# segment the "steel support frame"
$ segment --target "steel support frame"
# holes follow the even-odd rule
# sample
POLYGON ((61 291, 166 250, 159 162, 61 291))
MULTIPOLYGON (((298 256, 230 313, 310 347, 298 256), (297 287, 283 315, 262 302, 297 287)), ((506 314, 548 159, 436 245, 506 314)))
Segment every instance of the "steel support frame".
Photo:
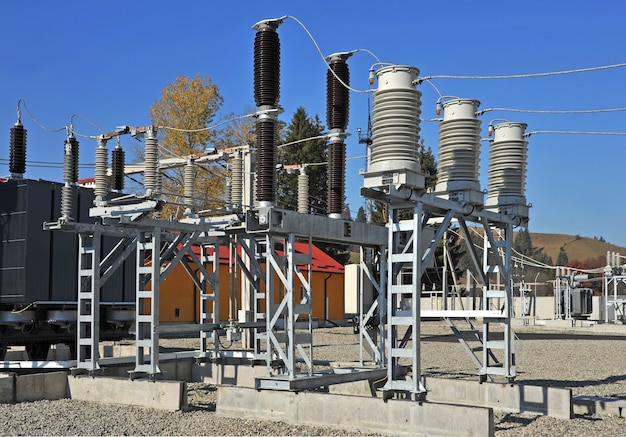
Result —
POLYGON ((495 376, 504 377, 510 383, 516 378, 515 361, 514 338, 511 322, 513 315, 513 292, 511 270, 512 245, 514 236, 512 223, 501 223, 496 227, 484 216, 481 220, 483 227, 484 236, 483 271, 486 279, 483 290, 483 309, 488 310, 498 310, 503 314, 499 317, 484 317, 482 331, 483 342, 482 359, 482 366, 479 372, 481 382, 490 380, 495 376), (494 289, 490 280, 491 274, 499 274, 503 289, 494 289), (496 340, 491 325, 496 325, 503 336, 502 340, 496 340), (499 355, 503 357, 502 363, 494 358, 499 355))
POLYGON ((266 276, 265 280, 266 290, 265 294, 266 314, 266 354, 267 376, 273 376, 273 356, 277 357, 283 362, 285 375, 291 380, 303 375, 309 376, 313 375, 312 305, 311 299, 312 259, 312 241, 310 236, 307 240, 308 253, 302 254, 297 254, 295 249, 296 235, 292 233, 285 236, 274 236, 267 233, 265 241, 266 276), (296 333, 296 324, 300 316, 304 316, 305 329, 299 329, 304 332, 296 333), (303 295, 298 298, 296 294, 296 278, 300 280, 303 295), (296 364, 298 354, 305 366, 305 372, 299 371, 296 364), (283 295, 279 296, 277 292, 276 279, 283 290, 283 295), (283 250, 278 250, 281 245, 283 250), (301 266, 305 269, 303 273, 301 266))
POLYGON ((100 310, 101 290, 111 276, 125 261, 134 250, 135 238, 121 238, 117 244, 103 258, 102 241, 104 229, 97 228, 87 232, 78 232, 78 294, 77 317, 77 366, 71 371, 75 374, 86 371, 90 374, 99 373, 101 369, 98 362, 99 355, 100 323, 100 310))
POLYGON ((159 300, 161 277, 161 231, 158 227, 151 231, 139 231, 136 249, 136 301, 135 338, 136 353, 134 370, 129 372, 131 380, 140 374, 146 374, 152 379, 161 374, 159 366, 159 334, 158 330, 159 300), (146 362, 145 355, 146 348, 150 351, 149 358, 146 362))
POLYGON ((267 356, 265 346, 262 340, 266 340, 266 324, 267 322, 265 301, 266 297, 266 291, 262 286, 262 282, 264 283, 266 276, 261 264, 265 259, 259 248, 260 242, 257 240, 258 236, 246 235, 237 235, 237 248, 241 248, 241 254, 237 250, 235 255, 236 263, 241 270, 242 310, 251 312, 251 317, 254 327, 243 335, 244 348, 249 348, 253 349, 255 359, 266 360, 267 356), (263 327, 259 327, 262 322, 263 327))
MULTIPOLYGON (((200 291, 200 324, 220 325, 219 312, 219 285, 220 271, 219 258, 220 246, 216 241, 216 244, 200 244, 200 257, 198 258, 193 251, 189 251, 189 255, 196 267, 199 273, 199 279, 191 270, 189 266, 184 262, 183 265, 194 282, 196 286, 200 291), (210 274, 207 268, 210 264, 212 268, 212 272, 210 274)), ((217 330, 213 329, 208 331, 200 330, 200 356, 205 357, 218 357, 220 352, 219 333, 217 330)))
POLYGON ((572 318, 571 313, 571 296, 572 292, 571 275, 558 275, 557 273, 555 280, 554 296, 555 302, 555 318, 569 320, 572 318))
POLYGON ((622 275, 612 275, 610 276, 605 274, 605 322, 609 323, 609 311, 612 307, 614 310, 614 316, 612 322, 617 324, 618 320, 618 313, 621 313, 622 318, 621 322, 626 322, 626 299, 618 299, 618 292, 619 284, 626 284, 626 276, 622 275), (612 293, 612 299, 610 297, 612 293))
POLYGON ((84 233, 79 233, 78 276, 77 340, 77 359, 76 370, 86 371, 93 374, 101 370, 98 363, 99 351, 101 274, 100 269, 101 247, 101 237, 99 233, 90 234, 84 233))
POLYGON ((423 213, 423 203, 412 204, 391 201, 388 205, 389 212, 386 293, 387 318, 386 333, 386 346, 388 350, 386 359, 387 373, 387 381, 383 389, 385 399, 392 398, 395 394, 402 393, 414 400, 422 400, 426 394, 421 375, 421 349, 420 336, 421 316, 420 312, 421 280, 424 262, 431 252, 421 253, 423 228, 427 220, 423 213), (413 210, 412 220, 400 220, 399 212, 407 207, 413 210), (403 295, 410 296, 410 309, 400 309, 400 301, 403 295), (409 284, 405 284, 403 280, 405 273, 409 273, 411 277, 409 284))
POLYGON ((385 294, 386 286, 386 262, 381 262, 385 254, 386 246, 382 245, 377 250, 372 248, 360 247, 359 290, 359 364, 364 365, 366 360, 365 351, 371 351, 371 359, 377 364, 383 364, 385 360, 385 329, 384 322, 387 311, 385 294), (365 302, 364 289, 365 280, 370 282, 377 294, 376 298, 370 303, 365 302), (378 279, 373 270, 376 266, 378 271, 378 279))
POLYGON ((378 266, 370 265, 365 254, 361 260, 361 276, 368 276, 378 291, 378 299, 368 307, 360 307, 360 361, 364 363, 364 348, 366 343, 381 371, 385 358, 383 320, 386 310, 384 303, 384 286, 386 267, 384 255, 386 228, 345 220, 299 213, 272 207, 249 211, 246 222, 246 234, 238 236, 244 255, 237 262, 254 297, 254 354, 256 359, 264 359, 267 367, 267 376, 256 379, 256 389, 295 390, 317 388, 350 380, 371 378, 373 369, 360 369, 349 374, 333 374, 314 372, 313 355, 311 283, 312 277, 312 247, 313 241, 358 245, 377 257, 378 266), (295 241, 303 242, 308 248, 307 254, 295 253, 295 241), (370 322, 378 331, 379 335, 366 335, 370 322), (303 295, 298 295, 295 280, 300 282, 303 295), (375 268, 380 276, 376 280, 375 268), (263 322, 263 327, 255 327, 263 322), (277 243, 281 250, 276 251, 277 243))
MULTIPOLYGON (((161 284, 180 262, 200 292, 200 325, 214 327, 219 325, 219 247, 222 240, 215 237, 207 238, 203 229, 199 227, 194 231, 189 230, 188 226, 182 226, 180 230, 175 225, 164 234, 162 228, 155 226, 150 229, 139 229, 137 239, 136 267, 137 271, 136 286, 136 361, 134 370, 129 373, 132 379, 142 374, 147 374, 150 379, 156 378, 162 373, 159 366, 159 313, 161 284), (187 264, 185 257, 193 262, 200 276, 187 264), (145 349, 150 350, 148 362, 145 359, 145 349), (200 247, 199 256, 193 251, 193 247, 200 247), (209 264, 213 266, 211 274, 206 268, 209 264)), ((217 356, 219 352, 219 338, 215 329, 200 330, 201 347, 200 356, 217 356)))
POLYGON ((499 316, 495 318, 486 312, 483 322, 482 343, 482 360, 478 375, 481 381, 491 380, 493 376, 505 377, 510 383, 516 377, 513 335, 511 324, 512 310, 511 257, 514 226, 524 220, 468 204, 440 198, 430 193, 405 187, 386 186, 382 191, 362 188, 362 195, 387 202, 390 210, 389 226, 387 295, 387 365, 388 379, 384 388, 387 399, 397 392, 403 392, 416 399, 424 398, 425 391, 421 383, 419 338, 421 283, 421 277, 437 246, 454 218, 458 220, 468 239, 469 252, 476 270, 483 279, 483 310, 495 309, 496 302, 503 304, 498 306, 499 316), (466 221, 482 224, 485 239, 482 261, 472 246, 466 221), (435 217, 441 218, 437 231, 426 249, 422 251, 425 227, 429 220, 435 217), (398 282, 396 265, 412 265, 411 285, 402 285, 398 282), (415 249, 410 248, 410 240, 401 251, 397 246, 394 234, 400 230, 411 231, 415 249), (395 211, 401 209, 413 209, 413 223, 400 225, 395 211), (397 311, 397 296, 404 293, 412 295, 411 308, 397 311), (493 289, 489 277, 497 272, 504 285, 502 290, 493 289), (503 332, 503 340, 495 340, 491 327, 499 324, 503 332), (413 374, 409 381, 400 369, 410 367, 413 374), (502 363, 494 358, 497 351, 504 355, 502 363), (400 326, 406 330, 400 340, 400 326), (402 358, 407 365, 398 367, 402 358), (410 350, 400 351, 408 345, 410 350))

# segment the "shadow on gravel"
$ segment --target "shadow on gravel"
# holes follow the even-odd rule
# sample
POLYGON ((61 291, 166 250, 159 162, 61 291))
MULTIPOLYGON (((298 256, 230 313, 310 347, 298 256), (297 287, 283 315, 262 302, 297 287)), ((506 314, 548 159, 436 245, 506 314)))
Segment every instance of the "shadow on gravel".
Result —
POLYGON ((216 404, 213 402, 205 403, 199 402, 195 402, 192 404, 190 404, 187 411, 200 411, 215 412, 216 410, 216 404))
POLYGON ((626 375, 618 375, 616 376, 611 376, 603 379, 593 380, 586 380, 572 381, 560 380, 544 379, 524 380, 523 384, 557 387, 565 387, 574 388, 596 386, 615 383, 623 381, 626 381, 626 375))
POLYGON ((586 420, 590 422, 599 422, 603 420, 603 419, 599 417, 595 417, 591 414, 575 414, 574 418, 586 420))
MULTIPOLYGON (((605 341, 624 341, 625 337, 621 335, 608 335, 598 334, 598 335, 574 333, 570 334, 566 333, 556 333, 520 332, 516 332, 516 335, 519 340, 582 340, 605 341)), ((421 338, 422 341, 453 342, 458 341, 456 336, 451 333, 444 334, 422 335, 421 338)), ((500 332, 495 332, 491 334, 494 340, 502 339, 504 335, 500 332)))
POLYGON ((529 425, 541 416, 524 416, 512 413, 508 413, 502 417, 500 421, 494 423, 494 427, 496 431, 500 431, 525 427, 529 425))
POLYGON ((440 370, 436 367, 432 367, 423 369, 422 370, 422 375, 428 377, 444 378, 455 379, 476 379, 478 383, 478 375, 474 372, 475 373, 470 373, 458 371, 451 371, 446 369, 440 370))
POLYGON ((204 386, 195 386, 189 389, 188 399, 189 399, 188 411, 201 411, 216 412, 216 402, 208 399, 213 397, 209 394, 217 391, 217 387, 209 385, 204 386))

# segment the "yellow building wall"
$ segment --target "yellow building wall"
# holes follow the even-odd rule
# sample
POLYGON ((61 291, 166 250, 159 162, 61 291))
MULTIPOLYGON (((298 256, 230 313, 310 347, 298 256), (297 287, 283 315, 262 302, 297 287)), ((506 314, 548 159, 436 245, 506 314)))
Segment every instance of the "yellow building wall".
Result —
MULTIPOLYGON (((160 309, 159 313, 160 321, 164 323, 182 323, 199 322, 200 306, 200 292, 181 264, 175 266, 173 270, 161 284, 160 293, 160 309)), ((344 290, 343 273, 312 272, 312 317, 324 320, 326 311, 330 320, 340 320, 344 318, 344 290)), ((229 321, 229 267, 221 264, 219 279, 219 315, 220 321, 229 321)), ((277 304, 284 295, 284 288, 276 275, 274 283, 276 289, 275 298, 277 304)), ((296 277, 296 302, 300 302, 300 281, 296 277)), ((237 305, 241 307, 241 294, 237 286, 237 305)), ((192 271, 196 271, 197 267, 191 262, 192 271)), ((208 311, 213 310, 210 301, 208 311)), ((240 274, 236 278, 240 282, 240 274)), ((233 317, 237 318, 236 310, 233 317)), ((211 267, 208 273, 212 273, 211 267)))

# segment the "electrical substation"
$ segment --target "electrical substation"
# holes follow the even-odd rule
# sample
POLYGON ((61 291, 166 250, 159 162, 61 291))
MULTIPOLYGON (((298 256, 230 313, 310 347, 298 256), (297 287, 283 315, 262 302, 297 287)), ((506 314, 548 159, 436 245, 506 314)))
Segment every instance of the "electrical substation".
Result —
MULTIPOLYGON (((277 124, 280 114, 280 27, 286 17, 259 21, 254 26, 254 86, 256 143, 174 160, 160 158, 156 126, 124 126, 96 138, 94 189, 78 186, 78 141, 70 130, 65 146, 62 184, 25 179, 26 131, 19 117, 11 131, 11 179, 1 184, 3 229, 9 229, 15 255, 9 270, 3 254, 0 324, 4 327, 7 346, 22 342, 43 360, 51 342, 75 340, 75 357, 70 370, 75 380, 107 378, 99 348, 102 340, 134 336, 135 360, 128 372, 129 383, 164 379, 159 350, 160 336, 183 328, 161 322, 161 289, 176 269, 182 269, 198 292, 195 331, 199 331, 201 348, 186 357, 201 375, 218 375, 227 368, 238 374, 253 372, 253 387, 220 388, 225 410, 258 409, 258 417, 270 414, 259 405, 280 402, 268 397, 279 393, 284 401, 299 392, 309 392, 331 405, 347 401, 323 392, 350 383, 385 380, 378 388, 380 399, 364 399, 363 411, 380 421, 379 427, 409 434, 411 425, 425 434, 441 424, 433 419, 448 414, 475 424, 477 432, 493 433, 493 414, 462 398, 434 399, 421 371, 420 329, 423 318, 445 320, 476 367, 476 380, 464 383, 491 388, 513 410, 528 411, 524 397, 541 397, 532 411, 557 411, 552 402, 564 403, 562 417, 571 417, 571 398, 547 388, 516 386, 512 250, 514 230, 529 223, 529 206, 525 194, 528 145, 525 123, 504 121, 489 127, 488 187, 481 187, 479 180, 480 144, 483 140, 478 99, 453 97, 439 100, 438 180, 434 190, 427 189, 419 158, 421 110, 420 74, 415 66, 382 64, 372 68, 373 106, 366 167, 360 196, 386 205, 388 220, 386 227, 344 219, 346 144, 350 97, 349 51, 334 53, 326 57, 328 177, 327 215, 310 214, 308 206, 308 175, 304 164, 291 166, 298 173, 298 211, 276 207, 277 161, 277 124), (318 370, 314 354, 314 255, 317 242, 354 246, 360 253, 352 306, 361 351, 351 367, 318 370), (422 308, 423 275, 452 228, 466 240, 478 291, 478 303, 458 307, 444 282, 441 293, 443 308, 422 308), (219 161, 230 169, 226 207, 209 213, 196 210, 194 184, 198 163, 219 161), (126 134, 144 142, 144 193, 123 196, 125 174, 130 172, 118 139, 126 134), (184 166, 184 219, 174 221, 163 218, 162 170, 175 166, 184 166), (49 283, 47 295, 31 294, 40 279, 28 269, 39 263, 50 263, 49 272, 66 271, 49 283), (383 410, 397 417, 412 417, 405 426, 379 417, 383 410), (242 350, 224 349, 219 336, 241 342, 242 350), (483 248, 473 246, 470 229, 481 229, 483 248), (472 347, 462 333, 469 326, 480 347, 472 347), (36 241, 27 235, 43 232, 46 237, 36 241), (225 304, 229 307, 227 319, 219 311, 225 304), (219 268, 226 258, 229 270, 219 268)), ((554 316, 569 319, 591 313, 591 291, 573 283, 585 279, 557 270, 554 316)), ((623 317, 626 301, 619 296, 618 285, 626 282, 617 253, 612 255, 605 278, 606 308, 613 308, 614 322, 623 317)))

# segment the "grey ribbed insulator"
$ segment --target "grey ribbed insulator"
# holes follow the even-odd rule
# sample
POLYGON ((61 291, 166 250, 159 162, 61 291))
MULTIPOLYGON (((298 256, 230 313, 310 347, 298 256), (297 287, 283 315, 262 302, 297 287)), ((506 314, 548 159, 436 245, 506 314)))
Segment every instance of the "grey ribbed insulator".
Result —
POLYGON ((225 202, 225 206, 230 209, 233 207, 231 202, 232 194, 232 181, 230 177, 227 177, 226 180, 224 187, 224 191, 223 195, 225 202))
POLYGON ((61 216, 64 221, 69 221, 73 220, 71 216, 72 216, 72 212, 74 203, 74 199, 75 185, 66 182, 61 191, 61 216))
POLYGON ((407 66, 388 66, 377 71, 378 81, 378 88, 373 94, 373 114, 371 155, 369 172, 375 172, 393 170, 410 170, 416 173, 421 173, 418 150, 420 123, 421 93, 415 89, 414 81, 420 72, 416 68, 407 66))
POLYGON ((64 156, 63 171, 64 182, 68 182, 73 183, 77 182, 78 178, 78 154, 79 142, 73 137, 69 137, 65 142, 64 156))
POLYGON ((195 189, 195 185, 196 169, 195 165, 193 161, 189 161, 186 165, 184 171, 184 194, 185 198, 184 201, 185 205, 192 209, 194 205, 195 189))
POLYGON ((257 173, 255 172, 252 176, 252 194, 253 204, 254 208, 259 206, 259 202, 257 196, 257 173))
POLYGON ((503 196, 525 196, 527 153, 527 142, 523 137, 526 126, 524 123, 503 123, 494 126, 494 139, 490 146, 490 159, 488 189, 488 197, 503 196))
POLYGON ((106 146, 107 141, 102 138, 97 138, 98 146, 96 149, 95 168, 95 187, 94 192, 96 197, 96 201, 105 199, 109 190, 110 180, 107 173, 108 163, 108 150, 106 146))
POLYGON ((71 216, 74 203, 74 196, 75 184, 77 180, 77 162, 78 156, 77 151, 78 143, 73 136, 65 141, 65 146, 63 166, 63 176, 65 185, 63 187, 61 193, 61 215, 63 220, 68 221, 72 220, 71 216))
MULTIPOLYGON (((158 163, 155 170, 155 187, 153 191, 152 198, 154 199, 158 199, 163 190, 163 176, 160 170, 158 163)), ((159 220, 157 219, 161 219, 162 215, 161 210, 160 209, 153 211, 153 218, 159 220)))
POLYGON ((459 189, 469 189, 480 190, 479 175, 480 149, 480 127, 481 123, 476 117, 476 112, 480 103, 476 100, 464 99, 454 99, 443 103, 444 116, 439 126, 439 135, 437 184, 435 192, 459 189))
POLYGON ((233 209, 241 209, 242 204, 243 192, 243 160, 240 153, 232 159, 231 178, 231 194, 230 199, 233 209))
POLYGON ((527 210, 525 194, 527 159, 527 148, 528 144, 523 137, 527 126, 525 123, 511 122, 505 122, 494 126, 494 138, 490 146, 489 174, 488 179, 488 193, 485 205, 489 207, 497 206, 502 210, 503 206, 518 205, 523 207, 516 214, 527 216, 527 210))
POLYGON ((299 213, 309 213, 309 181, 308 174, 302 170, 298 177, 298 209, 297 209, 299 213))
MULTIPOLYGON (((63 167, 63 180, 67 183, 71 183, 75 182, 74 177, 74 171, 73 166, 74 158, 72 154, 67 152, 64 154, 63 167)), ((66 151, 67 149, 67 142, 66 144, 66 151)))
POLYGON ((156 131, 151 128, 146 131, 145 138, 144 163, 144 187, 147 193, 155 193, 158 189, 158 183, 157 179, 158 175, 158 161, 159 157, 158 150, 158 142, 156 136, 156 131))

